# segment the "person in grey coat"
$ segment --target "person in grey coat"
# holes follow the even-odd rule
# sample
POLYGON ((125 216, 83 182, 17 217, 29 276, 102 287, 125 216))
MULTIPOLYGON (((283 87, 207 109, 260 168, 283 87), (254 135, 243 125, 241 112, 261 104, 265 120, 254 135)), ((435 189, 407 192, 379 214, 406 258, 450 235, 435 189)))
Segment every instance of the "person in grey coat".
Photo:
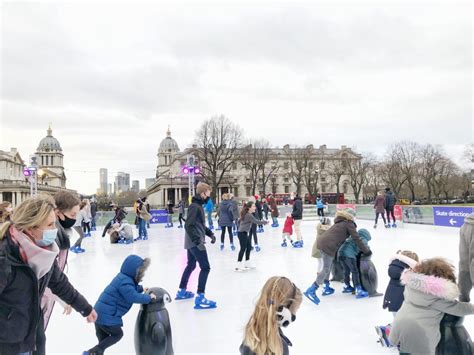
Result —
POLYGON ((466 217, 460 231, 460 238, 459 253, 460 257, 459 266, 459 286, 461 295, 460 296, 460 301, 466 302, 470 302, 470 294, 474 281, 474 213, 472 213, 466 217))
POLYGON ((218 223, 221 228, 221 242, 220 251, 224 250, 224 245, 226 230, 228 231, 230 242, 231 251, 235 251, 235 247, 233 241, 233 233, 232 229, 234 218, 232 210, 233 208, 233 204, 230 200, 230 194, 226 193, 222 195, 222 200, 219 206, 219 216, 218 223))
POLYGON ((405 300, 395 318, 389 337, 391 343, 399 346, 400 352, 415 355, 435 354, 436 348, 441 338, 440 323, 445 313, 461 317, 470 314, 474 314, 474 305, 456 300, 459 295, 459 290, 455 282, 454 267, 442 258, 432 258, 421 262, 411 270, 406 270, 402 275, 401 279, 405 287, 404 296, 405 300))

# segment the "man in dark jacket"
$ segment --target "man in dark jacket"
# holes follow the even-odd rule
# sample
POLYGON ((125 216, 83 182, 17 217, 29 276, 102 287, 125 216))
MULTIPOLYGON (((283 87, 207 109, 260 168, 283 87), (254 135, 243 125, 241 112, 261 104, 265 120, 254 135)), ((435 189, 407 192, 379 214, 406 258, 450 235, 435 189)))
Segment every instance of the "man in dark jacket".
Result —
POLYGON ((334 294, 334 289, 330 287, 329 278, 333 261, 337 254, 338 250, 348 237, 351 237, 363 254, 367 256, 371 255, 372 253, 368 247, 362 241, 358 233, 356 224, 354 223, 355 211, 350 208, 336 212, 336 217, 334 221, 334 225, 329 228, 324 234, 317 239, 317 248, 321 251, 321 255, 323 262, 323 269, 317 275, 315 282, 308 288, 304 294, 315 304, 319 304, 320 300, 316 295, 316 291, 319 287, 324 282, 323 296, 334 294))
POLYGON ((203 309, 216 308, 216 302, 206 299, 204 295, 208 276, 210 272, 210 266, 205 245, 205 236, 209 236, 213 245, 216 239, 213 233, 205 224, 205 215, 203 205, 209 200, 211 191, 210 185, 200 182, 196 187, 196 195, 192 198, 192 202, 188 208, 187 217, 185 223, 185 243, 184 247, 187 251, 187 265, 183 273, 176 297, 176 300, 186 299, 194 297, 193 293, 186 290, 189 278, 196 267, 196 261, 199 265, 201 270, 199 276, 197 294, 195 301, 195 309, 203 309))
POLYGON ((388 227, 393 226, 391 227, 396 227, 396 222, 394 212, 394 207, 396 203, 396 199, 395 196, 388 186, 386 189, 385 187, 385 207, 387 215, 388 223, 388 227), (390 225, 390 217, 392 217, 393 221, 393 225, 390 225))
POLYGON ((294 228, 297 239, 297 241, 292 245, 295 247, 299 248, 303 247, 303 239, 301 231, 301 224, 303 216, 303 206, 301 197, 297 194, 294 197, 293 210, 291 215, 292 215, 294 222, 294 228))
POLYGON ((92 200, 90 204, 91 214, 91 229, 92 231, 96 231, 96 221, 97 207, 97 203, 94 201, 96 200, 92 200))
MULTIPOLYGON (((255 195, 256 203, 255 201, 256 209, 256 217, 260 220, 264 219, 263 218, 263 209, 261 201, 261 197, 259 195, 255 195)), ((264 230, 263 225, 258 225, 257 228, 257 232, 259 233, 264 232, 264 230)))

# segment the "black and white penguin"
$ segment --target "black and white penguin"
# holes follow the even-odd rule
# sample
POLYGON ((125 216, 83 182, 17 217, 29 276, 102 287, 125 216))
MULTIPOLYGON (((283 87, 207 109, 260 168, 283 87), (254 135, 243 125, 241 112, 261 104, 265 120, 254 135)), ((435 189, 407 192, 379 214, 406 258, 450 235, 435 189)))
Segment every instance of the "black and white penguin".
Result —
POLYGON ((137 355, 174 355, 172 343, 172 334, 169 316, 168 312, 166 308, 166 304, 171 302, 171 297, 167 291, 161 288, 149 288, 146 293, 152 293, 157 297, 150 304, 142 304, 137 318, 135 328, 135 350, 137 355))
POLYGON ((436 349, 436 355, 450 355, 454 354, 459 355, 474 355, 474 346, 468 332, 462 324, 464 318, 453 315, 445 314, 441 322, 440 326, 441 338, 436 349))

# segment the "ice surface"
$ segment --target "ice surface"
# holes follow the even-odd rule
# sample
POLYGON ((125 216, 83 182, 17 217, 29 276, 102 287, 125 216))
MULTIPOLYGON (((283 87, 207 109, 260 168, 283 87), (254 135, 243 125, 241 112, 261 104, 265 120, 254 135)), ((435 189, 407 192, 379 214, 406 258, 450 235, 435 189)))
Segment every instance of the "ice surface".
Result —
MULTIPOLYGON (((207 244, 211 268, 206 293, 208 298, 217 301, 218 308, 214 310, 193 310, 193 300, 175 301, 168 305, 172 326, 174 349, 176 354, 237 354, 242 339, 243 329, 253 309, 255 301, 264 283, 270 276, 277 275, 287 276, 303 291, 311 284, 315 277, 316 260, 310 256, 315 234, 316 221, 303 221, 302 228, 305 244, 303 249, 281 248, 281 228, 265 227, 265 233, 258 234, 262 251, 251 255, 258 269, 244 273, 233 272, 236 261, 238 248, 235 252, 230 251, 228 237, 224 252, 219 250, 220 232, 216 230, 217 244, 207 244)), ((341 294, 342 284, 333 283, 337 293, 323 299, 318 307, 305 298, 294 322, 284 332, 293 343, 291 354, 393 354, 398 353, 393 349, 382 348, 377 342, 374 326, 386 324, 392 320, 392 315, 382 308, 383 297, 356 300, 352 295, 341 294)), ((86 238, 83 243, 86 253, 77 255, 71 253, 66 271, 73 284, 93 305, 104 288, 117 273, 124 258, 132 253, 151 258, 152 262, 143 283, 147 287, 158 286, 167 290, 174 298, 186 260, 186 253, 183 247, 183 229, 165 229, 163 225, 154 225, 149 231, 149 240, 127 245, 110 245, 107 238, 102 239, 98 230, 92 238, 86 238)), ((408 249, 417 252, 421 258, 444 256, 457 266, 458 256, 459 228, 412 225, 387 230, 382 227, 373 231, 371 222, 359 220, 358 225, 370 230, 372 237, 370 245, 374 253, 372 259, 377 268, 379 279, 379 292, 384 292, 388 282, 387 269, 390 257, 399 249, 408 249)), ((47 331, 47 354, 80 354, 96 344, 94 326, 89 324, 76 312, 69 316, 62 315, 62 307, 57 303, 47 331)), ((124 318, 124 338, 110 349, 106 353, 123 354, 134 354, 134 325, 139 309, 135 304, 124 318)), ((195 293, 199 268, 197 267, 190 280, 188 289, 195 293)), ((474 334, 474 317, 467 317, 464 323, 470 334, 474 334)), ((235 238, 236 247, 239 241, 235 238)))

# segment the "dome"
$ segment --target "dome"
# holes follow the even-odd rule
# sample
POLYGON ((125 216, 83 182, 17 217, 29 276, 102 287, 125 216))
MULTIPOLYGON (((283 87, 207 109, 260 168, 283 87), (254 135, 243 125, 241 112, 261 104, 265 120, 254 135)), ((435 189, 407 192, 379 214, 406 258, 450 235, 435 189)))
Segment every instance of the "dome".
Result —
POLYGON ((59 142, 56 138, 52 136, 52 130, 50 126, 47 131, 47 136, 42 139, 39 144, 37 151, 62 151, 62 149, 59 142))
POLYGON ((167 137, 161 141, 163 142, 160 143, 159 150, 161 152, 167 152, 171 150, 171 151, 175 152, 179 151, 179 148, 177 142, 171 137, 171 133, 169 127, 168 128, 167 133, 167 137))

